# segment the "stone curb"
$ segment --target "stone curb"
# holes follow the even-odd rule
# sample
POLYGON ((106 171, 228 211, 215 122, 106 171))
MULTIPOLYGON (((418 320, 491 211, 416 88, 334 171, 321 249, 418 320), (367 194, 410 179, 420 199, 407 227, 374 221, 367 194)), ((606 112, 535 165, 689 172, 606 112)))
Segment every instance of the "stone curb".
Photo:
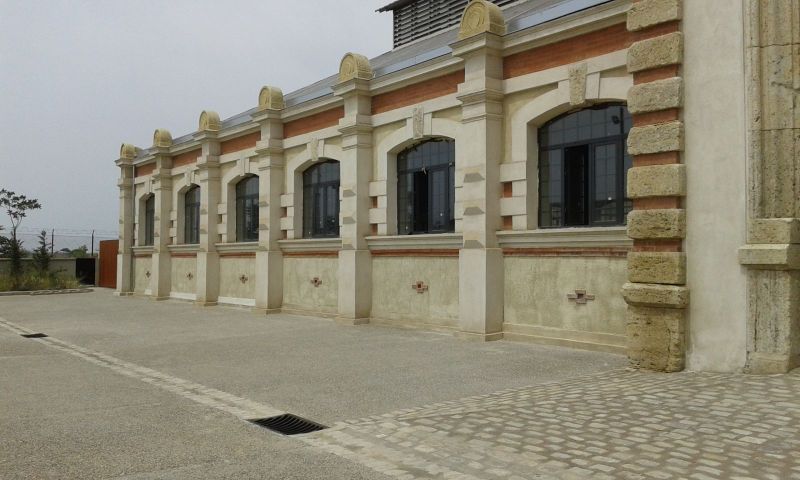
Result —
POLYGON ((0 296, 22 296, 27 295, 31 296, 48 295, 66 294, 77 293, 86 293, 93 292, 93 289, 87 288, 79 288, 77 289, 70 289, 48 290, 22 291, 18 291, 0 292, 0 296))

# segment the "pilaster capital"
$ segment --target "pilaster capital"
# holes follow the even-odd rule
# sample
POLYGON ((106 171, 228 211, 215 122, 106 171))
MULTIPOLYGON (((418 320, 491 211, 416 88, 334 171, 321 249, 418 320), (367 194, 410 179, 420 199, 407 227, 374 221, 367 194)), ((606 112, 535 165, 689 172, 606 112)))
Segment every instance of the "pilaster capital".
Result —
POLYGON ((256 145, 255 153, 260 156, 265 156, 282 155, 284 152, 283 139, 267 139, 258 141, 256 145))
POLYGON ((371 96, 370 85, 370 81, 365 79, 353 78, 336 84, 333 88, 334 95, 343 98, 360 95, 365 96, 371 96))
POLYGON ((500 56, 504 46, 504 42, 502 36, 489 32, 484 32, 455 42, 450 45, 454 57, 465 59, 481 55, 486 56, 500 56))

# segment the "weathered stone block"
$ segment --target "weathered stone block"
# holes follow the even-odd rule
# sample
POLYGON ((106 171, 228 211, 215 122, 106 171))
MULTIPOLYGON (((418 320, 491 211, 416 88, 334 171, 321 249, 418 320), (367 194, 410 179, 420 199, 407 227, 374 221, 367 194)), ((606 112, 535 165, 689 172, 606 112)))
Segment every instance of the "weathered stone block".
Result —
POLYGON ((781 130, 770 130, 761 132, 759 138, 761 155, 753 165, 751 171, 756 183, 754 193, 757 215, 762 218, 800 218, 800 162, 795 161, 800 157, 800 129, 783 129, 781 130))
POLYGON ((628 148, 628 153, 632 155, 638 155, 678 151, 682 151, 684 146, 684 134, 683 123, 679 121, 673 121, 671 122, 638 127, 634 127, 630 130, 627 142, 628 148))
POLYGON ((628 276, 630 282, 681 285, 686 283, 686 257, 685 253, 679 252, 630 252, 627 257, 628 261, 628 276))
POLYGON ((682 286, 639 283, 625 283, 622 288, 623 299, 630 305, 644 307, 669 308, 684 308, 688 306, 689 300, 689 291, 687 287, 682 286))
POLYGON ((800 271, 787 271, 749 270, 747 279, 748 311, 748 355, 746 371, 753 373, 783 373, 800 364, 800 271))
POLYGON ((683 57, 683 40, 681 32, 674 32, 665 35, 633 43, 628 51, 627 64, 630 73, 682 63, 683 57))
POLYGON ((628 12, 627 21, 627 27, 629 31, 638 31, 659 24, 682 19, 682 0, 642 0, 634 3, 628 12))
POLYGON ((747 240, 750 244, 796 244, 800 243, 800 218, 771 218, 767 219, 751 219, 748 225, 747 240))
POLYGON ((739 260, 741 264, 750 266, 751 268, 764 269, 791 270, 800 269, 800 244, 758 244, 756 245, 747 245, 739 249, 739 260))
POLYGON ((682 107, 683 102, 683 80, 679 77, 672 78, 635 85, 628 90, 628 108, 631 114, 645 113, 682 107))
POLYGON ((627 193, 629 198, 640 198, 664 196, 686 196, 686 182, 685 165, 679 164, 673 165, 657 165, 631 168, 628 172, 627 193))
POLYGON ((681 239, 685 237, 686 225, 685 210, 681 209, 659 209, 655 210, 634 210, 628 214, 628 236, 634 239, 681 239))
POLYGON ((683 370, 685 359, 685 310, 673 309, 647 308, 628 306, 626 331, 628 340, 628 357, 632 367, 665 372, 675 372, 683 370))

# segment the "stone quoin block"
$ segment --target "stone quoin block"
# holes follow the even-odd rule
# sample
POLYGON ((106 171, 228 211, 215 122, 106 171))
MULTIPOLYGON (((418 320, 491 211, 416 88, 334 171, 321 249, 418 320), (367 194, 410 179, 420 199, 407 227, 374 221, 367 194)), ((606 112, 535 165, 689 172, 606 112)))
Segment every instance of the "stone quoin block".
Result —
POLYGON ((675 32, 653 38, 633 43, 628 51, 627 64, 629 73, 633 73, 645 70, 683 63, 683 38, 681 32, 675 32))
POLYGON ((800 244, 759 244, 757 245, 748 245, 744 246, 739 249, 739 260, 741 264, 746 265, 752 268, 763 269, 790 270, 796 270, 800 269, 800 244))
POLYGON ((634 239, 681 239, 685 237, 686 227, 685 209, 656 209, 654 210, 634 210, 629 213, 628 218, 628 236, 634 239))
POLYGON ((686 257, 685 253, 679 252, 630 252, 627 257, 628 263, 628 278, 630 282, 662 284, 681 285, 686 283, 686 257))
POLYGON ((747 236, 748 243, 757 244, 796 244, 800 243, 800 219, 796 218, 771 218, 767 219, 753 219, 749 222, 747 236))
POLYGON ((682 17, 682 0, 642 0, 633 4, 627 15, 627 29, 630 31, 638 31, 656 25, 672 21, 680 20, 682 17))
POLYGON ((626 332, 628 340, 628 357, 633 367, 650 370, 666 372, 675 372, 683 370, 685 354, 685 310, 675 309, 645 308, 629 306, 627 313, 626 332))
POLYGON ((642 307, 667 308, 686 308, 689 303, 689 291, 687 287, 683 286, 639 283, 625 283, 622 288, 623 299, 630 305, 642 307))
POLYGON ((627 192, 628 198, 638 198, 672 196, 686 196, 686 182, 685 165, 679 164, 671 165, 659 165, 639 167, 634 167, 628 170, 627 192))
POLYGON ((684 132, 683 123, 679 121, 670 122, 638 127, 634 127, 630 130, 627 142, 629 155, 639 155, 668 152, 677 151, 682 151, 684 147, 684 132))
POLYGON ((682 107, 683 101, 683 83, 682 78, 678 77, 677 77, 635 85, 628 90, 628 108, 631 114, 645 113, 676 108, 682 107))

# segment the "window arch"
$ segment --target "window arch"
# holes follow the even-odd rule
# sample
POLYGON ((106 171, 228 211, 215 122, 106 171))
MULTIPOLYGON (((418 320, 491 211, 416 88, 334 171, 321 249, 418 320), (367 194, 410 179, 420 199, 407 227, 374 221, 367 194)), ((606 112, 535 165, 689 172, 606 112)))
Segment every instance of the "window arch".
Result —
POLYGON ((199 244, 200 211, 200 190, 199 186, 195 185, 189 188, 184 194, 184 244, 199 244))
POLYGON ((627 170, 631 167, 631 159, 626 150, 626 139, 632 123, 630 114, 623 104, 605 104, 561 115, 541 127, 538 132, 539 150, 539 227, 609 226, 625 224, 627 214, 631 208, 631 202, 626 197, 625 183, 627 170))
POLYGON ((339 237, 339 203, 340 167, 337 161, 329 160, 312 166, 303 172, 303 238, 339 237))
POLYGON ((455 141, 447 138, 428 139, 397 154, 397 200, 398 234, 446 233, 454 231, 455 224, 454 213, 455 191, 455 141))
POLYGON ((155 196, 151 194, 146 197, 144 204, 144 232, 142 241, 142 245, 150 246, 154 245, 155 217, 155 196))
POLYGON ((258 241, 259 225, 259 179, 255 176, 248 176, 241 180, 236 185, 236 242, 253 242, 258 241))

